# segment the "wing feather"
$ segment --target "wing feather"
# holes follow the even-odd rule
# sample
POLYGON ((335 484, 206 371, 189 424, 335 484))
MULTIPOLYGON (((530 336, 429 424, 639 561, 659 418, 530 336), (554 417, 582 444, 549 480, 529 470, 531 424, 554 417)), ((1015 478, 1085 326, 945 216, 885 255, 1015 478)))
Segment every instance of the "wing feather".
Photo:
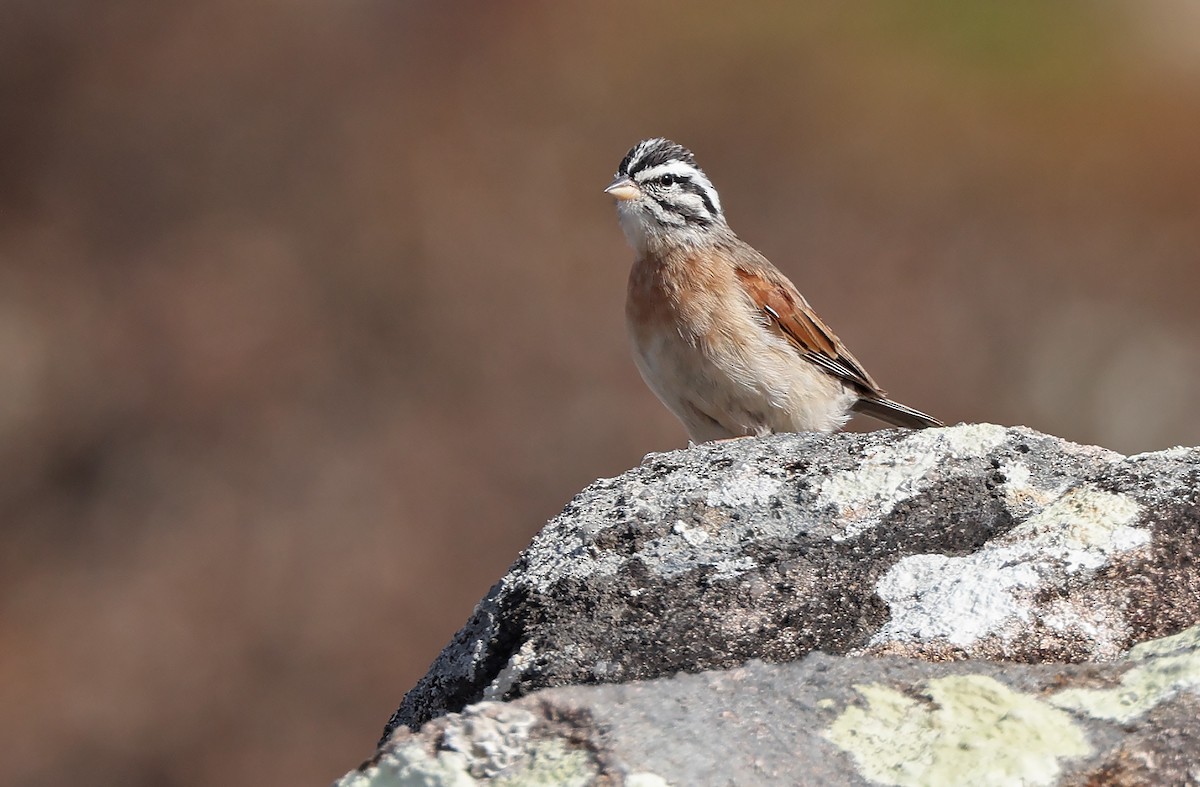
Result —
POLYGON ((804 358, 872 397, 881 397, 885 394, 823 321, 815 315, 803 297, 783 275, 771 267, 739 264, 734 270, 745 291, 756 307, 764 313, 770 325, 784 335, 804 358))

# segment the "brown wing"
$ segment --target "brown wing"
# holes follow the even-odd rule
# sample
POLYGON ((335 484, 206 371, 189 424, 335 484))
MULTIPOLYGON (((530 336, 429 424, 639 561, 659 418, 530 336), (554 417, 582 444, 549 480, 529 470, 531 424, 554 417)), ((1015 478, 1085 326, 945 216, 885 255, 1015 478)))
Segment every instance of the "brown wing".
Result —
POLYGON ((881 397, 885 394, 832 332, 813 312, 805 300, 787 278, 764 260, 758 265, 739 263, 734 270, 746 292, 756 306, 764 312, 770 324, 782 333, 797 349, 804 358, 869 395, 881 397))

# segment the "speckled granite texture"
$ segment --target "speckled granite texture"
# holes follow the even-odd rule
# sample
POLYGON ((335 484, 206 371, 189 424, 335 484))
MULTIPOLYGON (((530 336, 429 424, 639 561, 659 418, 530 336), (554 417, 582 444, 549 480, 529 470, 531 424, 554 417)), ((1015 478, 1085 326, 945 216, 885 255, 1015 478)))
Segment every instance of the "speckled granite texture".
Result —
MULTIPOLYGON (((1095 711, 1109 701, 1089 696, 1137 671, 1124 656, 1135 645, 1186 631, 1200 620, 1200 450, 1178 449, 1130 457, 1022 429, 980 424, 913 432, 771 436, 650 455, 634 470, 589 486, 543 529, 401 704, 384 733, 417 728, 477 702, 530 699, 514 705, 487 705, 428 729, 524 708, 542 746, 534 760, 549 769, 591 763, 588 777, 647 784, 758 783, 683 778, 660 765, 678 745, 692 761, 721 734, 746 743, 712 715, 687 739, 641 727, 650 759, 614 754, 596 739, 599 707, 620 692, 697 692, 684 705, 707 708, 722 682, 752 679, 772 690, 750 695, 775 704, 778 680, 807 681, 793 690, 800 727, 780 727, 787 741, 832 759, 827 783, 927 784, 911 763, 933 760, 959 769, 932 740, 945 725, 965 724, 1026 752, 1017 764, 995 764, 1005 782, 973 774, 972 783, 1050 784, 1101 765, 1132 774, 1145 766, 1105 757, 1122 746, 1113 730, 1121 720, 1095 711), (544 688, 631 683, 590 694, 545 693, 544 688), (1024 741, 1026 734, 1055 741, 1051 752, 1024 741), (1015 716, 1034 725, 1033 733, 1001 723, 1015 716), (1063 691, 1048 695, 1059 674, 1063 691), (993 724, 979 703, 998 714, 993 724)), ((1140 718, 1176 714, 1186 722, 1196 696, 1188 690, 1142 709, 1140 718)), ((508 779, 504 766, 464 771, 470 779, 508 779)), ((404 732, 385 751, 396 752, 420 739, 404 732)), ((445 740, 428 750, 434 766, 448 749, 445 740)), ((620 724, 605 716, 606 735, 620 737, 620 724)))

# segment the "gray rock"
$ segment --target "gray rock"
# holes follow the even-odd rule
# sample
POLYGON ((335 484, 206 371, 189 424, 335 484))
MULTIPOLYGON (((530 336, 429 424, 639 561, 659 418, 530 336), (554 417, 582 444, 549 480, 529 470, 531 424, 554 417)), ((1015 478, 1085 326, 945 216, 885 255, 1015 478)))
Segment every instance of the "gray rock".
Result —
POLYGON ((492 784, 551 785, 621 784, 642 787, 673 785, 967 785, 985 787, 1020 785, 1183 785, 1200 783, 1200 697, 1200 626, 1138 647, 1122 660, 1101 665, 1027 665, 978 661, 931 662, 895 657, 836 657, 815 653, 794 664, 770 665, 757 661, 729 670, 618 685, 547 689, 511 703, 485 702, 428 723, 418 734, 401 729, 368 764, 343 778, 342 787, 383 787, 492 784))
MULTIPOLYGON (((837 679, 896 686, 874 670, 906 670, 927 689, 906 689, 917 710, 942 707, 937 680, 962 674, 1006 681, 1007 691, 1031 692, 1042 674, 998 676, 987 661, 1109 663, 1140 642, 1175 634, 1200 621, 1200 451, 1184 449, 1127 457, 1018 428, 967 425, 919 432, 771 436, 653 455, 619 478, 595 482, 543 529, 404 700, 384 732, 420 726, 481 701, 510 701, 551 687, 654 681, 603 691, 649 693, 663 703, 683 686, 702 694, 730 681, 810 680, 809 674, 780 678, 782 667, 748 666, 755 659, 804 670, 851 670, 837 679), (652 681, 679 673, 740 669, 736 673, 652 681), (899 659, 803 658, 815 650, 836 656, 904 656, 899 659)), ((820 695, 835 704, 804 718, 810 731, 831 729, 830 713, 876 704, 843 684, 820 695)), ((536 711, 545 698, 576 695, 542 692, 515 707, 532 714, 531 730, 562 722, 589 741, 592 727, 536 711)), ((598 693, 554 708, 580 708, 585 717, 613 694, 598 693)), ((546 765, 595 749, 569 747, 538 755, 546 765)), ((462 718, 495 720, 491 705, 437 725, 462 724, 462 718)), ((645 738, 650 749, 674 745, 665 733, 645 738)), ((838 782, 849 755, 841 754, 828 783, 838 782)), ((823 736, 811 745, 831 757, 832 739, 823 736)), ((1051 668, 1069 676, 1098 667, 1051 668)), ((711 732, 692 747, 718 746, 711 732)), ((686 701, 699 707, 708 700, 694 694, 686 701)), ((893 696, 884 705, 908 708, 893 696)))

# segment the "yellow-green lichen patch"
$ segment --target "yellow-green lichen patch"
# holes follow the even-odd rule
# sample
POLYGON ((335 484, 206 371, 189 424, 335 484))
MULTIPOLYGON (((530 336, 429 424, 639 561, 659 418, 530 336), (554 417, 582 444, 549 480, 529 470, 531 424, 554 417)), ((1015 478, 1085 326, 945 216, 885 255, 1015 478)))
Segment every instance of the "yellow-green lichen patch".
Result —
POLYGON ((467 771, 466 758, 456 752, 447 752, 435 757, 431 756, 419 745, 414 744, 397 748, 383 755, 378 762, 365 770, 349 773, 335 787, 473 787, 478 783, 467 771))
POLYGON ((1068 491, 1042 511, 1012 530, 1002 541, 1007 542, 1027 542, 1063 561, 1070 574, 1081 568, 1093 569, 1104 565, 1112 554, 1131 550, 1148 544, 1151 538, 1149 530, 1133 527, 1142 506, 1131 496, 1106 491, 1088 484, 1068 491))
POLYGON ((1118 686, 1106 689, 1068 689, 1057 693, 1049 700, 1055 705, 1085 713, 1093 717, 1124 723, 1136 718, 1181 691, 1200 689, 1200 625, 1173 636, 1147 642, 1134 647, 1128 655, 1128 659, 1139 663, 1124 673, 1118 686))
POLYGON ((470 758, 454 751, 440 751, 433 757, 418 745, 404 746, 389 752, 375 765, 362 772, 353 772, 339 781, 337 787, 473 787, 483 783, 513 787, 584 787, 594 782, 598 774, 590 757, 583 751, 568 747, 562 740, 549 739, 528 743, 525 753, 510 770, 491 779, 478 779, 472 776, 470 758))
POLYGON ((1061 760, 1088 755, 1092 750, 1081 728, 1067 714, 1031 696, 1014 691, 992 678, 976 675, 946 677, 928 681, 924 694, 931 702, 923 702, 881 684, 855 686, 867 703, 866 707, 848 707, 823 736, 852 755, 860 772, 868 779, 886 784, 916 787, 937 784, 968 784, 984 787, 1018 784, 1048 785, 1056 782, 1061 760))
POLYGON ((548 739, 533 743, 529 746, 525 762, 511 774, 504 774, 494 780, 494 784, 506 787, 583 787, 593 784, 598 774, 595 765, 588 754, 579 749, 568 747, 562 740, 548 739))
POLYGON ((1180 654, 1189 651, 1195 652, 1200 649, 1200 626, 1194 626, 1177 634, 1141 643, 1131 648, 1128 654, 1128 660, 1147 660, 1157 656, 1180 654))

